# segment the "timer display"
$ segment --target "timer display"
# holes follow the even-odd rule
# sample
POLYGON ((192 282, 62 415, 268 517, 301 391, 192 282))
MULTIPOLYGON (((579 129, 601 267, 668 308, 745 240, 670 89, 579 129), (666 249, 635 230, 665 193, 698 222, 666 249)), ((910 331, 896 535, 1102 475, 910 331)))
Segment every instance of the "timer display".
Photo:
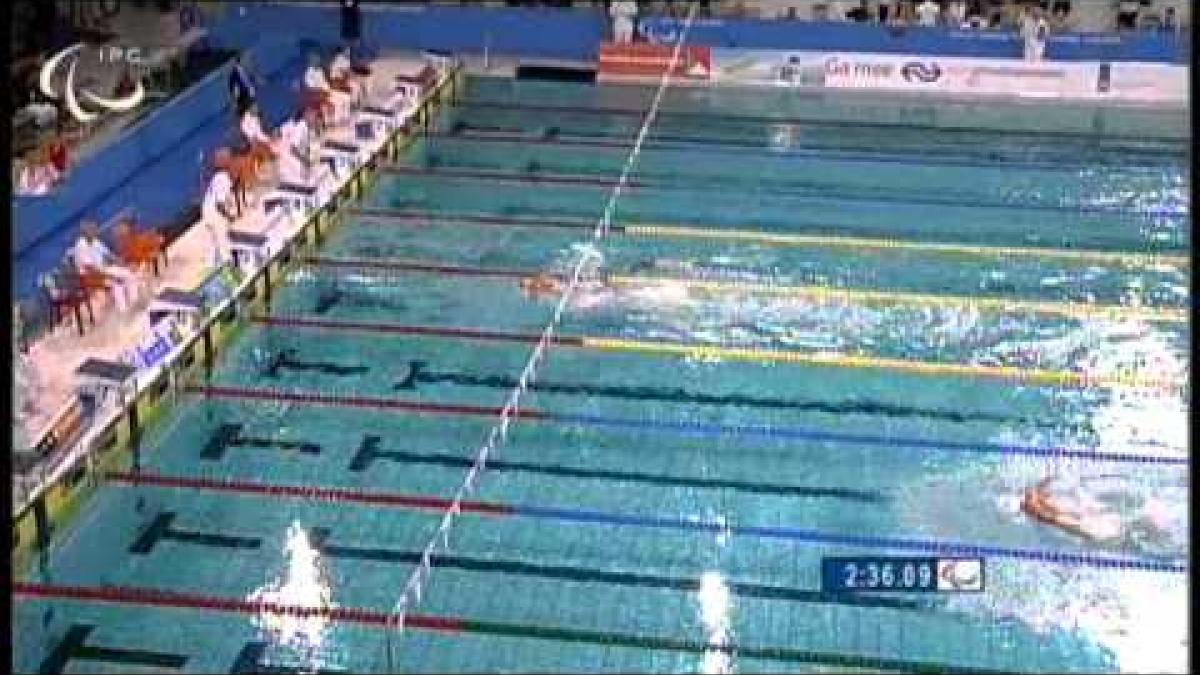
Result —
POLYGON ((857 557, 827 557, 822 560, 822 588, 827 592, 982 592, 984 584, 984 564, 981 558, 892 557, 884 556, 861 556, 857 557))

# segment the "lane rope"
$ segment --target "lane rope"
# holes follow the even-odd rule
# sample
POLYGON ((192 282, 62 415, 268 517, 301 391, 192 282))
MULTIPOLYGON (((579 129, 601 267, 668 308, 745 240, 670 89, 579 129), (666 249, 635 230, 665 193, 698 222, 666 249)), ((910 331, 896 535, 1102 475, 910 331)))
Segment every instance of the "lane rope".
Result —
POLYGON ((401 636, 409 609, 420 604, 423 589, 432 573, 432 559, 439 548, 449 549, 449 532, 467 496, 473 493, 490 454, 505 441, 510 423, 519 417, 521 400, 551 345, 556 331, 582 280, 601 256, 597 247, 609 234, 617 204, 636 165, 643 145, 669 86, 696 13, 697 3, 691 3, 661 80, 620 174, 610 192, 602 216, 596 224, 587 247, 582 249, 551 317, 533 348, 524 368, 482 445, 476 450, 474 462, 461 483, 450 506, 445 511, 435 534, 426 545, 419 563, 415 565, 397 600, 389 617, 390 629, 386 631, 386 660, 389 672, 395 672, 393 634, 401 636))
MULTIPOLYGON (((859 434, 829 431, 812 427, 783 427, 755 424, 731 424, 682 421, 676 422, 582 414, 557 413, 538 409, 524 408, 517 413, 522 419, 570 425, 627 429, 649 432, 718 437, 738 436, 793 441, 810 441, 834 444, 981 453, 1143 464, 1186 466, 1189 460, 1185 457, 1102 451, 1086 447, 1050 447, 984 442, 971 442, 891 435, 859 434)), ((208 386, 186 385, 183 392, 218 399, 261 401, 283 401, 305 405, 403 411, 418 414, 481 416, 493 417, 499 413, 497 407, 427 402, 401 399, 357 396, 344 396, 325 393, 231 386, 208 386)))
POLYGON ((180 489, 188 489, 323 502, 341 502, 409 509, 437 509, 447 503, 460 508, 459 512, 492 517, 523 517, 540 520, 553 520, 579 524, 594 524, 721 534, 790 541, 802 544, 824 544, 876 550, 903 550, 950 556, 991 557, 1069 566, 1143 570, 1172 573, 1187 573, 1187 562, 1175 556, 1151 557, 1091 553, 1084 551, 1059 551, 915 537, 896 537, 849 534, 789 526, 740 525, 723 520, 706 520, 694 517, 675 517, 610 512, 575 508, 479 501, 447 500, 430 496, 345 488, 326 488, 309 485, 270 484, 247 480, 163 475, 141 472, 112 472, 106 478, 118 483, 180 489))
MULTIPOLYGON (((964 244, 870 237, 777 233, 759 230, 736 229, 702 226, 633 223, 612 226, 611 233, 631 237, 733 241, 780 247, 840 248, 856 250, 902 250, 953 256, 976 257, 1019 257, 1042 258, 1083 263, 1091 262, 1132 267, 1189 267, 1191 262, 1189 256, 1169 253, 1146 253, 1062 248, 964 244)), ((435 225, 452 225, 462 223, 499 226, 570 229, 590 227, 585 221, 565 216, 557 218, 542 216, 517 217, 479 213, 452 213, 376 207, 359 207, 350 212, 354 217, 384 223, 435 225)))
MULTIPOLYGON (((721 293, 747 293, 811 299, 828 302, 904 305, 985 310, 998 313, 1028 312, 1082 319, 1136 320, 1167 323, 1185 323, 1190 319, 1188 310, 1180 308, 1030 300, 1015 298, 970 296, 847 288, 811 285, 800 286, 735 280, 607 274, 600 277, 606 283, 623 286, 670 285, 721 293)), ((381 258, 309 256, 301 258, 302 264, 319 268, 425 273, 452 276, 473 276, 495 278, 526 278, 540 274, 536 269, 500 268, 447 264, 421 260, 381 258)), ((393 281, 385 278, 375 278, 380 284, 393 281)))
POLYGON ((1137 320, 1157 322, 1183 323, 1188 321, 1190 313, 1186 309, 1076 303, 1072 302, 1026 300, 1014 298, 984 297, 843 288, 824 286, 796 286, 742 281, 608 275, 605 280, 616 285, 635 286, 647 284, 673 284, 707 291, 749 293, 805 298, 832 301, 980 309, 998 312, 1024 312, 1059 315, 1075 318, 1102 318, 1116 320, 1137 320))
MULTIPOLYGON (((664 357, 713 360, 748 361, 822 367, 896 371, 922 375, 968 377, 1068 388, 1085 389, 1126 387, 1175 394, 1187 388, 1187 379, 1158 373, 1147 374, 1135 369, 1108 374, 1009 366, 922 361, 875 356, 685 343, 596 336, 556 334, 549 339, 550 344, 598 351, 634 353, 664 357)), ((322 330, 512 342, 537 343, 540 338, 535 334, 471 329, 458 327, 422 326, 355 321, 340 321, 308 316, 253 317, 252 322, 270 326, 322 330)))
MULTIPOLYGON (((974 675, 1000 675, 1008 671, 978 666, 842 652, 821 651, 785 646, 721 643, 607 630, 443 616, 411 614, 407 625, 415 629, 453 634, 466 633, 587 644, 606 648, 615 645, 634 648, 703 654, 715 651, 742 657, 797 663, 812 663, 869 670, 974 675)), ((265 614, 303 618, 322 617, 331 621, 381 627, 391 630, 390 613, 364 608, 288 604, 144 587, 73 585, 18 581, 13 584, 13 598, 30 598, 140 606, 253 615, 265 614)), ((259 672, 292 672, 287 670, 259 672)))

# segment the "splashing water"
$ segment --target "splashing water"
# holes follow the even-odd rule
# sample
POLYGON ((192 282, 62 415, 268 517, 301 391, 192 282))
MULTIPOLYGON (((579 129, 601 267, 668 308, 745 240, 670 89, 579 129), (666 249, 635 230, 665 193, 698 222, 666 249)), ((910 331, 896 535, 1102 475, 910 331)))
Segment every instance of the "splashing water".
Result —
POLYGON ((705 650, 701 666, 703 674, 723 674, 735 672, 731 655, 723 649, 729 645, 731 637, 731 604, 729 588, 721 574, 715 571, 707 571, 702 575, 697 593, 701 620, 706 632, 706 641, 710 649, 705 650))
MULTIPOLYGON (((322 609, 327 610, 336 606, 332 600, 332 591, 318 551, 311 543, 307 533, 298 522, 292 522, 286 533, 283 553, 286 561, 282 575, 266 583, 248 596, 249 602, 322 609)), ((273 643, 291 650, 315 668, 321 665, 313 662, 324 651, 330 620, 327 614, 314 613, 308 616, 296 616, 263 611, 254 616, 254 623, 273 643)))

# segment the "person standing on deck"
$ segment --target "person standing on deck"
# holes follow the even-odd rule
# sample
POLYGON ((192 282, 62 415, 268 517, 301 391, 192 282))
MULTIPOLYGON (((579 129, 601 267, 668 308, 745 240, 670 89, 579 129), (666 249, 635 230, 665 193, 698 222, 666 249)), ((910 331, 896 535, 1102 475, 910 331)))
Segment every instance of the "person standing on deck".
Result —
POLYGON ((1049 25, 1042 13, 1041 8, 1035 5, 1028 8, 1022 22, 1021 33, 1025 40, 1024 51, 1025 60, 1032 62, 1042 61, 1049 32, 1049 25))
POLYGON ((234 103, 237 116, 241 118, 249 106, 256 101, 256 93, 251 76, 242 63, 240 53, 235 53, 231 67, 228 85, 231 97, 234 103))
POLYGON ((629 43, 633 41, 635 23, 638 12, 637 3, 632 0, 617 0, 611 4, 610 12, 613 18, 613 28, 614 42, 621 43, 629 43))

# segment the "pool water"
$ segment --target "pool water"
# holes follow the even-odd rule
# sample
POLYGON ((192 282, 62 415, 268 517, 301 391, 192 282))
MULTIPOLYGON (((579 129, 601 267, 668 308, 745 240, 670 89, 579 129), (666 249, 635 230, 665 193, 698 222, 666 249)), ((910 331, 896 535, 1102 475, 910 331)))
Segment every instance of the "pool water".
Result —
POLYGON ((219 599, 389 612, 442 515, 416 497, 452 498, 557 300, 521 293, 520 277, 568 271, 591 233, 652 89, 471 78, 466 95, 341 224, 315 259, 297 269, 275 298, 270 319, 253 320, 212 375, 142 443, 139 484, 116 476, 25 580, 37 584, 170 591, 208 600, 155 604, 132 592, 123 602, 23 597, 13 607, 14 670, 245 672, 530 671, 707 672, 931 670, 1184 672, 1186 657, 1185 583, 1187 478, 1188 323, 1138 319, 1134 309, 1189 307, 1186 135, 1180 118, 1150 111, 1072 110, 1040 106, 891 103, 859 97, 710 90, 670 90, 601 251, 599 274, 572 303, 523 409, 471 498, 492 507, 463 511, 415 612, 429 619, 392 634, 377 622, 221 611, 219 599), (975 595, 821 593, 822 556, 913 553, 912 541, 953 553, 986 546, 986 591, 975 595), (1119 535, 1093 543, 1030 520, 1018 508, 1023 490, 1051 474, 1071 495, 1120 520, 1119 535), (1134 368, 1170 384, 1048 387, 1020 377, 1033 369, 1118 376, 1134 368), (1110 317, 1056 316, 1069 302, 1123 307, 1110 317), (812 287, 882 292, 868 300, 826 299, 812 287), (640 234, 634 225, 688 226, 700 234, 640 234), (708 346, 703 354, 647 353, 645 345, 708 346), (908 243, 906 249, 843 244, 846 237, 908 243), (1096 567, 1095 556, 1122 557, 1142 567, 1096 567), (315 486, 336 492, 298 494, 263 486, 315 486), (942 364, 978 366, 968 374, 936 374, 942 364), (323 393, 331 406, 296 399, 295 393, 323 393), (1000 365, 1021 369, 1009 378, 986 375, 1000 365), (971 299, 1012 300, 1010 309, 971 299))

